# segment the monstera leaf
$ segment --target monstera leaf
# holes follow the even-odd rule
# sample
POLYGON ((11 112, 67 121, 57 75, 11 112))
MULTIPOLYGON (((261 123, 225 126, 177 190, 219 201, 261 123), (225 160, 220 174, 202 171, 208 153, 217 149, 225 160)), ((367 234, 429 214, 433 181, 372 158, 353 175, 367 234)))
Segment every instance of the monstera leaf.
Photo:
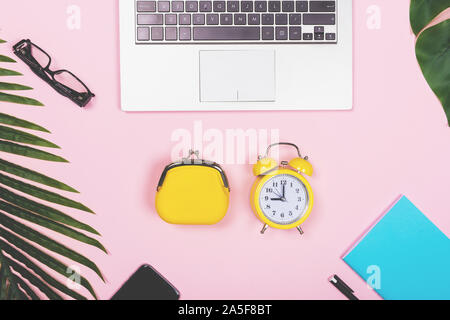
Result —
POLYGON ((450 7, 450 0, 411 0, 410 13, 411 26, 413 31, 415 35, 418 35, 420 31, 424 28, 436 17, 447 8, 450 7))
POLYGON ((410 15, 411 25, 414 33, 419 35, 416 44, 416 55, 424 76, 431 88, 440 100, 447 115, 448 122, 450 126, 450 34, 450 23, 449 19, 427 29, 422 30, 436 17, 444 10, 450 7, 450 0, 411 0, 410 15))
MULTIPOLYGON (((80 285, 87 289, 95 299, 96 295, 89 281, 58 260, 54 255, 62 256, 91 269, 103 280, 102 274, 94 262, 74 250, 34 229, 34 225, 48 229, 80 242, 93 246, 105 252, 107 251, 100 242, 93 237, 100 235, 95 229, 53 207, 52 203, 86 212, 93 213, 91 209, 80 203, 50 190, 44 186, 70 193, 79 193, 76 190, 64 183, 33 170, 7 161, 1 158, 2 152, 51 162, 68 162, 64 158, 49 152, 41 150, 39 147, 54 149, 60 148, 51 142, 36 135, 23 131, 25 129, 48 134, 48 130, 36 124, 0 112, 0 299, 29 300, 39 299, 44 296, 50 299, 62 299, 64 294, 75 299, 87 299, 87 298, 63 284, 48 273, 51 270, 67 278, 79 279, 80 285), (53 254, 48 254, 41 249, 44 248, 53 254)), ((10 92, 19 92, 33 88, 19 84, 0 81, 0 101, 35 106, 44 106, 40 101, 10 92)), ((19 73, 2 66, 0 70, 0 76, 19 76, 19 73)), ((16 63, 13 59, 0 54, 0 62, 7 64, 16 63)))

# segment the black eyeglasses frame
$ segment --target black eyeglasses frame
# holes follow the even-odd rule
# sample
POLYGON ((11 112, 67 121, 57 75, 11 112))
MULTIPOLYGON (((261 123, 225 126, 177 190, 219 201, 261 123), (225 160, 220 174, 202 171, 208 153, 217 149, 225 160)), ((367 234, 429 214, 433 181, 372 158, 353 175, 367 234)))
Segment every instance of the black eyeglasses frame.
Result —
POLYGON ((52 60, 49 54, 28 39, 24 39, 13 46, 13 51, 15 55, 30 67, 30 68, 36 75, 47 83, 56 91, 60 94, 68 98, 80 107, 85 107, 95 95, 90 90, 78 77, 68 70, 64 69, 54 71, 50 69, 52 60), (55 79, 55 76, 64 73, 68 73, 73 77, 85 88, 86 92, 79 92, 63 84, 55 79), (45 67, 40 65, 40 63, 33 57, 32 50, 33 47, 39 50, 48 57, 49 61, 45 67))

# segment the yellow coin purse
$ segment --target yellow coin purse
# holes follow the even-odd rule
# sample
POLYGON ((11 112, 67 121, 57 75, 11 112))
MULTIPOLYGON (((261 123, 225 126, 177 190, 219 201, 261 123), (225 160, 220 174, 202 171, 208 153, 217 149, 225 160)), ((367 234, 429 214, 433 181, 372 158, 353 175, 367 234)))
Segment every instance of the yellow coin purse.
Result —
POLYGON ((156 201, 156 209, 160 217, 169 224, 190 225, 212 225, 221 221, 225 216, 229 207, 230 187, 225 173, 221 167, 216 163, 204 160, 198 158, 199 152, 190 151, 189 157, 183 159, 179 162, 173 163, 166 167, 160 179, 157 190, 156 201), (195 155, 196 159, 191 157, 195 155))

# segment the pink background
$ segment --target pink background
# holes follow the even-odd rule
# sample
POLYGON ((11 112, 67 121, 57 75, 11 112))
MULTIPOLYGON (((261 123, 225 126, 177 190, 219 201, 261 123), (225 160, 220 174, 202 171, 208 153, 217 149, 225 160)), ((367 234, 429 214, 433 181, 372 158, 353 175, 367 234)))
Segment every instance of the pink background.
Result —
POLYGON ((326 281, 331 274, 337 273, 364 299, 380 298, 339 258, 372 222, 401 194, 407 195, 447 235, 450 229, 450 204, 448 200, 450 188, 450 132, 443 109, 423 78, 414 55, 414 37, 410 30, 408 17, 409 1, 363 0, 354 1, 354 110, 349 112, 281 112, 125 113, 120 110, 119 73, 118 0, 24 1, 2 1, 0 13, 0 37, 10 42, 0 47, 0 52, 10 54, 10 46, 23 38, 28 38, 47 50, 54 58, 55 68, 66 67, 80 76, 97 95, 93 103, 83 110, 57 94, 21 63, 11 66, 26 76, 14 80, 36 88, 27 95, 38 98, 47 105, 43 108, 1 103, 1 110, 43 125, 53 132, 48 138, 62 147, 57 153, 71 161, 71 165, 49 163, 10 156, 5 157, 69 183, 83 193, 73 196, 98 212, 95 216, 72 210, 65 210, 96 228, 103 234, 101 240, 111 254, 106 255, 96 249, 47 233, 84 253, 98 264, 107 279, 105 284, 89 270, 82 268, 83 273, 91 282, 100 297, 108 300, 141 263, 150 263, 180 290, 183 299, 341 299, 345 298, 326 281), (170 161, 172 131, 181 128, 192 130, 195 120, 202 120, 205 129, 280 129, 280 139, 297 143, 310 157, 316 171, 314 177, 309 179, 315 192, 316 206, 304 226, 305 234, 301 239, 296 231, 269 230, 263 237, 259 233, 261 224, 252 213, 248 200, 250 187, 254 180, 250 165, 225 165, 232 187, 232 199, 229 213, 220 224, 210 227, 169 226, 159 218, 154 209, 155 188, 162 170, 170 161), (81 30, 68 30, 66 9, 69 4, 78 4, 83 12, 81 30), (381 30, 370 30, 367 26, 367 7, 378 4, 382 12, 381 30))

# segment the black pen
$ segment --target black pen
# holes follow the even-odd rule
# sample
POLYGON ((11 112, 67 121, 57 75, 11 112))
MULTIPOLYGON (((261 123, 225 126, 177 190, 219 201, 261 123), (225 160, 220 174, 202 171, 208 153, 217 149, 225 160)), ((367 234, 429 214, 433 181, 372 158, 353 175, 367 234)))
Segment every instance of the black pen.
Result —
POLYGON ((355 292, 343 281, 336 275, 334 275, 329 278, 329 282, 333 284, 338 290, 350 300, 359 300, 353 293, 355 292))

